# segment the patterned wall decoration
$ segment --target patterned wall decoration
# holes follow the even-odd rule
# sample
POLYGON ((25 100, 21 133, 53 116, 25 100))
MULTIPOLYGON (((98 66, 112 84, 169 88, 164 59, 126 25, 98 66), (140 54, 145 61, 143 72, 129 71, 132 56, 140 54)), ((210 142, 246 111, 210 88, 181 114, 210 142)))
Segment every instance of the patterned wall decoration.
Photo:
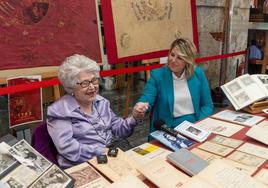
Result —
POLYGON ((63 61, 65 57, 76 53, 85 55, 99 62, 101 62, 102 57, 98 30, 98 26, 96 8, 96 2, 93 0, 78 0, 74 1, 56 0, 0 0, 0 69, 6 69, 23 68, 43 66, 58 65, 63 61))

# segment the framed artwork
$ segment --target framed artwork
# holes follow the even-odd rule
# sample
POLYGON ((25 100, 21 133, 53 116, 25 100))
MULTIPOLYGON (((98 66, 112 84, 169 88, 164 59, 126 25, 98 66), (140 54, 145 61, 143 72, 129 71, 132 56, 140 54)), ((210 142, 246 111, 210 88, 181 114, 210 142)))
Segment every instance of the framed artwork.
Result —
POLYGON ((65 58, 73 54, 82 54, 98 62, 102 62, 102 49, 100 41, 98 13, 97 4, 95 0, 79 0, 75 1, 53 0, 22 0, 18 1, 10 0, 0 0, 0 59, 0 69, 4 70, 8 69, 23 68, 46 66, 55 66, 60 65, 65 58))
POLYGON ((168 50, 171 43, 175 38, 176 33, 180 32, 182 36, 192 39, 198 49, 198 38, 196 12, 196 4, 195 0, 180 1, 176 0, 131 0, 127 1, 123 0, 101 0, 104 31, 106 43, 106 50, 108 58, 108 62, 112 64, 124 62, 155 58, 167 56, 168 50))

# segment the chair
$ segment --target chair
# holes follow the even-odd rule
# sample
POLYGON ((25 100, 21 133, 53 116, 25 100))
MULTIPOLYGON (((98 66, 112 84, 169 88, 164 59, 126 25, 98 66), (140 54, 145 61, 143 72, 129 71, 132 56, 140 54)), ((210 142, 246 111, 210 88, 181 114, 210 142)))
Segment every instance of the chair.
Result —
POLYGON ((58 153, 54 144, 48 132, 46 122, 43 122, 35 128, 35 129, 32 136, 32 141, 31 145, 41 154, 46 157, 49 161, 57 165, 58 165, 57 159, 57 155, 58 153))

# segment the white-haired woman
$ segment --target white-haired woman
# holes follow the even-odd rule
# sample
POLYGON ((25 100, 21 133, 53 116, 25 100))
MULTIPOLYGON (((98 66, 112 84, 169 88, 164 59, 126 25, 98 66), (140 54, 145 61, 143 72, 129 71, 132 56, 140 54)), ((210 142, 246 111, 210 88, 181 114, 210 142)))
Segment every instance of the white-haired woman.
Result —
POLYGON ((105 150, 105 147, 111 143, 113 137, 118 138, 128 137, 133 131, 134 127, 138 124, 137 120, 143 118, 144 114, 141 108, 147 109, 146 103, 144 106, 134 107, 132 115, 125 119, 116 116, 111 109, 109 101, 98 94, 99 86, 99 71, 100 69, 96 62, 82 55, 77 55, 77 54, 67 58, 59 68, 59 72, 58 76, 67 94, 65 95, 48 107, 47 120, 47 125, 48 131, 58 151, 58 163, 63 168, 67 168, 86 161, 96 155, 103 154, 105 150))

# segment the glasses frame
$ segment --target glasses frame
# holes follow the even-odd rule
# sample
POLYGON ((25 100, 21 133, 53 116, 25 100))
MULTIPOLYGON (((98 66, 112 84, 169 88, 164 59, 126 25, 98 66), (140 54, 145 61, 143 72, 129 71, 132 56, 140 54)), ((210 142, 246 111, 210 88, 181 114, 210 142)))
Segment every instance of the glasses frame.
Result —
POLYGON ((91 83, 93 86, 98 86, 100 82, 100 78, 98 77, 96 77, 91 80, 84 80, 80 82, 77 82, 76 84, 81 86, 81 88, 86 88, 90 86, 91 83))

